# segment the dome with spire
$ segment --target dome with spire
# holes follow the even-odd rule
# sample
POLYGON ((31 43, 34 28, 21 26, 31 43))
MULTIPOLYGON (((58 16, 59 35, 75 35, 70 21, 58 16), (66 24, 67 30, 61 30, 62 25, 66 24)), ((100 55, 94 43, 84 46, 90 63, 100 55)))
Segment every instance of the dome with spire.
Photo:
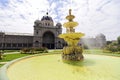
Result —
POLYGON ((42 17, 41 21, 48 20, 53 22, 53 21, 52 17, 48 16, 48 11, 45 16, 42 17))

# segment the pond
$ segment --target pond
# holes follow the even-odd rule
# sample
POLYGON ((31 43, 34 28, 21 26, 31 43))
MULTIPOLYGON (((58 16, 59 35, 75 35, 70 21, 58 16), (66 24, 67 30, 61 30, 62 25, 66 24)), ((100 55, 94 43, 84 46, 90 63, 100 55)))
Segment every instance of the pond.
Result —
POLYGON ((9 79, 12 80, 120 80, 120 57, 106 56, 102 55, 98 55, 84 54, 84 61, 74 62, 63 62, 61 59, 61 55, 59 54, 53 54, 51 55, 47 55, 37 56, 21 60, 13 64, 8 68, 7 73, 9 79))

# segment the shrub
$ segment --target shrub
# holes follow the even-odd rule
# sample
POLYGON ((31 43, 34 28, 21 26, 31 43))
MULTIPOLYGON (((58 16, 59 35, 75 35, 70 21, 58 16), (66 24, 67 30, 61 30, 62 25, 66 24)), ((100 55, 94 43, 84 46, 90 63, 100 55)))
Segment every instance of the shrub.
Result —
POLYGON ((29 48, 23 48, 21 51, 21 53, 29 53, 31 49, 29 48))
POLYGON ((28 53, 32 54, 37 53, 43 53, 43 52, 47 53, 48 51, 46 47, 42 47, 38 48, 23 48, 21 51, 21 53, 28 53))
POLYGON ((41 47, 39 48, 34 48, 36 52, 37 51, 44 51, 48 49, 45 47, 41 47))
POLYGON ((107 51, 110 52, 108 51, 113 52, 119 52, 120 50, 120 46, 115 44, 111 44, 107 45, 104 49, 104 51, 107 51))
POLYGON ((113 42, 111 41, 107 41, 107 45, 111 44, 113 42))
POLYGON ((106 42, 110 44, 106 44, 108 45, 104 48, 104 51, 108 51, 120 53, 120 36, 116 39, 118 40, 113 42, 111 41, 106 42))

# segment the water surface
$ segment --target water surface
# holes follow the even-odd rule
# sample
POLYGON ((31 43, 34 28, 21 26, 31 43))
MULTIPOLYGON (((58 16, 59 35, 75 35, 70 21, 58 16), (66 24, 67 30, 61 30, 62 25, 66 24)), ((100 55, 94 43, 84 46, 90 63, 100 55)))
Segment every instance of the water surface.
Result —
POLYGON ((120 57, 107 56, 101 55, 93 55, 89 54, 85 55, 84 54, 85 60, 81 62, 63 63, 63 61, 61 59, 61 55, 59 54, 56 54, 52 55, 48 55, 38 56, 22 60, 15 63, 8 68, 8 72, 7 73, 10 80, 120 80, 120 57))

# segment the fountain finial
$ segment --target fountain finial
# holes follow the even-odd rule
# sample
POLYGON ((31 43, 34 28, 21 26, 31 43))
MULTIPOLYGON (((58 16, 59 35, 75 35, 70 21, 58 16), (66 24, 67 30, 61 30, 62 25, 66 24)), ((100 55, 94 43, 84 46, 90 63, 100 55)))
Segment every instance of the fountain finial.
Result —
POLYGON ((71 11, 73 10, 69 9, 69 15, 71 15, 71 11))
POLYGON ((69 14, 70 15, 66 16, 66 19, 69 21, 74 21, 72 20, 76 17, 75 16, 71 14, 72 9, 69 9, 69 14))

